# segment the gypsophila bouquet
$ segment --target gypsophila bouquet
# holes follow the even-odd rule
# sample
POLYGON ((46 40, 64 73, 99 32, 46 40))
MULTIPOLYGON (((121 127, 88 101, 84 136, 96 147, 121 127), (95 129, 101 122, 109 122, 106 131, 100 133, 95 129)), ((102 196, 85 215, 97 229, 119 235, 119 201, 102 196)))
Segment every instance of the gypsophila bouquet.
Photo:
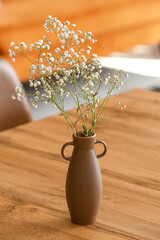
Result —
MULTIPOLYGON (((90 45, 96 43, 94 36, 91 32, 83 32, 77 28, 75 24, 70 25, 69 21, 61 23, 57 18, 48 17, 44 23, 44 27, 49 34, 51 33, 55 35, 59 44, 57 48, 52 50, 52 41, 45 35, 42 40, 30 45, 29 48, 23 41, 19 44, 11 43, 12 49, 9 49, 9 55, 15 63, 15 58, 21 55, 28 59, 31 64, 29 71, 29 86, 34 88, 35 92, 30 100, 32 103, 33 107, 37 108, 39 102, 44 102, 44 104, 51 102, 54 106, 58 108, 67 121, 73 132, 76 136, 78 133, 78 122, 82 122, 83 131, 86 136, 92 136, 95 130, 95 127, 102 113, 107 107, 108 101, 114 89, 120 88, 123 83, 120 79, 128 74, 122 71, 114 70, 113 74, 108 73, 103 80, 100 75, 102 66, 98 60, 96 54, 91 54, 92 47, 90 45), (72 97, 77 106, 77 118, 75 122, 65 110, 65 99, 69 97, 72 97), (28 47, 30 51, 35 51, 37 54, 37 59, 33 60, 29 59, 25 52, 28 47), (101 101, 98 93, 101 87, 106 89, 106 97, 101 101)), ((11 97, 20 101, 28 94, 20 87, 16 87, 15 94, 11 97)), ((120 109, 127 107, 120 102, 120 109)))

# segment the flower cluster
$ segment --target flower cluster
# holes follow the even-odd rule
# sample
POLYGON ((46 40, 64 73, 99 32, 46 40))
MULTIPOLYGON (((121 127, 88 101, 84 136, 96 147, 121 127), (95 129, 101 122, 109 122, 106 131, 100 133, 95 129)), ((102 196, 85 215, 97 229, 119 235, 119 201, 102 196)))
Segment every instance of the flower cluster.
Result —
MULTIPOLYGON (((36 108, 41 101, 46 104, 49 102, 53 103, 55 107, 57 107, 65 118, 72 129, 74 134, 78 134, 77 123, 81 120, 83 124, 84 133, 88 136, 93 134, 97 122, 101 114, 105 108, 111 95, 112 91, 116 88, 120 89, 122 83, 121 78, 127 74, 122 71, 114 71, 113 76, 109 73, 103 80, 101 77, 102 67, 100 63, 97 59, 97 55, 91 53, 92 49, 91 45, 97 42, 92 32, 83 32, 77 28, 75 24, 72 24, 68 21, 62 23, 56 18, 49 16, 44 23, 44 27, 47 33, 56 35, 56 40, 52 41, 48 39, 47 35, 43 36, 43 40, 37 42, 28 46, 23 42, 19 44, 11 43, 11 49, 9 49, 9 55, 14 63, 16 57, 21 55, 27 58, 31 62, 31 66, 29 70, 29 85, 35 89, 32 99, 32 105, 36 108), (64 100, 70 96, 73 98, 77 106, 77 113, 78 117, 76 122, 73 121, 65 110, 64 105, 64 100), (98 94, 101 87, 106 87, 106 98, 100 103, 98 94), (37 52, 37 59, 33 60, 29 59, 25 52, 26 49, 37 52), (58 44, 57 47, 53 50, 52 43, 58 44)), ((16 88, 15 95, 11 96, 14 99, 22 100, 25 95, 28 95, 20 88, 16 88)), ((120 103, 120 110, 126 107, 120 103)))

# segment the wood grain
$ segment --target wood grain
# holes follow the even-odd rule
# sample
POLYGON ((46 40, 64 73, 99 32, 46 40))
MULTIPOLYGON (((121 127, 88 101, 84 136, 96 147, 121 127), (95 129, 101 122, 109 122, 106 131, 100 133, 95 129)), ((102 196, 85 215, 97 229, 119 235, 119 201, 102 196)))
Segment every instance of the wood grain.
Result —
MULTIPOLYGON (((84 227, 72 224, 70 220, 65 199, 65 180, 68 166, 68 162, 63 159, 60 154, 61 146, 66 142, 71 140, 71 131, 67 127, 65 120, 59 116, 55 116, 36 122, 31 123, 0 133, 0 240, 33 240, 37 239, 48 240, 52 239, 65 240, 71 239, 76 240, 86 240, 90 239, 103 240, 160 240, 160 109, 160 94, 154 92, 143 90, 132 90, 118 96, 127 104, 127 109, 123 111, 112 109, 105 112, 100 120, 96 130, 97 138, 105 141, 108 146, 108 152, 106 156, 100 160, 100 165, 102 173, 103 185, 103 196, 97 220, 93 225, 84 227)), ((101 146, 96 145, 96 149, 97 153, 101 151, 101 146)), ((117 101, 117 97, 112 97, 111 103, 117 101)), ((74 111, 70 112, 74 117, 74 111)), ((70 154, 71 149, 66 153, 70 154)))

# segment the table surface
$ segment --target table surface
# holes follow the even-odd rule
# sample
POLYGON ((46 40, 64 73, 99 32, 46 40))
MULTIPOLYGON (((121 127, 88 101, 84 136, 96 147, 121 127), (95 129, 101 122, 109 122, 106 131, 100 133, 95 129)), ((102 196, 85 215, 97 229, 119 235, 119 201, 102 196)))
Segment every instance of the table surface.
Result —
MULTIPOLYGON (((60 154, 61 146, 66 142, 71 140, 71 132, 63 118, 59 116, 55 116, 25 125, 0 133, 0 240, 30 240, 39 239, 48 240, 52 239, 61 240, 86 240, 90 239, 103 240, 119 240, 123 239, 138 240, 160 240, 160 93, 144 90, 137 89, 121 94, 118 98, 124 101, 127 105, 127 109, 123 111, 116 109, 110 109, 105 112, 98 124, 96 132, 97 138, 105 141, 108 146, 108 152, 106 156, 99 160, 102 174, 103 188, 103 195, 101 204, 96 222, 92 225, 86 226, 80 226, 71 223, 65 199, 65 179, 69 163, 62 158, 60 154)), ((97 153, 101 151, 101 146, 96 145, 96 149, 97 153)), ((112 97, 111 102, 115 102, 117 97, 112 97)), ((73 110, 70 114, 74 115, 73 110)))

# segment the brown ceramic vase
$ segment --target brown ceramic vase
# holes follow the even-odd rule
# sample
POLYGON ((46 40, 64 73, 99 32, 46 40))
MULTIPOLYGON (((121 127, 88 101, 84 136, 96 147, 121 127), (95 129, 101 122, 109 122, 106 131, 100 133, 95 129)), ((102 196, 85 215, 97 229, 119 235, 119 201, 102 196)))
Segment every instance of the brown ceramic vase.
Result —
POLYGON ((66 182, 66 198, 72 222, 77 224, 84 225, 92 224, 96 219, 97 214, 101 199, 102 191, 102 182, 101 173, 97 157, 98 158, 104 156, 107 150, 106 144, 102 141, 96 141, 96 135, 94 134, 93 136, 87 137, 84 136, 82 132, 77 136, 73 135, 73 142, 69 142, 64 144, 61 151, 63 158, 70 161, 66 182), (73 145, 74 149, 71 157, 66 157, 64 154, 64 149, 69 145, 73 145), (102 143, 104 147, 103 153, 96 155, 94 148, 96 143, 102 143))

